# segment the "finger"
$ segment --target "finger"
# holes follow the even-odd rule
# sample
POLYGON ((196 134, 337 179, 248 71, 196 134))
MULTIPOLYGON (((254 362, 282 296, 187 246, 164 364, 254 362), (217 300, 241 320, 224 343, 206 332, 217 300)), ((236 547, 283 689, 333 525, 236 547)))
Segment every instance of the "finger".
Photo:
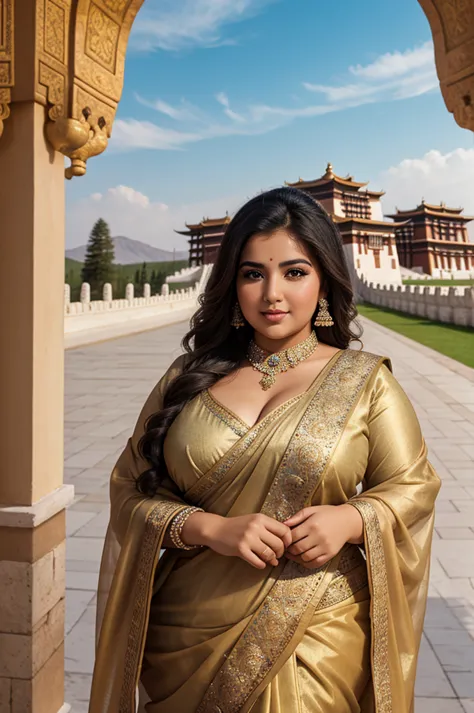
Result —
POLYGON ((314 541, 314 538, 310 537, 304 537, 304 538, 293 544, 287 549, 292 555, 301 555, 306 552, 317 546, 317 542, 314 541))
POLYGON ((278 537, 286 544, 286 542, 291 543, 292 539, 291 532, 290 528, 286 525, 272 518, 268 518, 268 519, 265 523, 265 529, 272 533, 278 537))
POLYGON ((304 508, 296 513, 292 516, 286 520, 282 523, 288 526, 293 527, 299 524, 308 518, 312 514, 310 508, 304 508))
POLYGON ((303 523, 295 527, 291 530, 292 538, 292 544, 293 544, 306 537, 310 534, 311 530, 310 526, 306 520, 303 523))
POLYGON ((300 555, 302 561, 305 563, 313 562, 317 560, 321 557, 323 557, 327 554, 323 548, 316 546, 304 552, 300 555))
POLYGON ((276 567, 279 563, 275 553, 273 549, 263 542, 259 541, 254 546, 250 545, 251 549, 258 558, 266 563, 271 564, 276 567))
MULTIPOLYGON (((262 533, 260 537, 263 548, 267 546, 271 548, 277 558, 283 556, 285 548, 284 544, 282 539, 270 532, 267 531, 262 533)), ((259 549, 251 548, 259 554, 259 549)))
POLYGON ((254 567, 261 570, 267 566, 267 562, 265 562, 251 550, 247 549, 239 556, 246 561, 254 567))

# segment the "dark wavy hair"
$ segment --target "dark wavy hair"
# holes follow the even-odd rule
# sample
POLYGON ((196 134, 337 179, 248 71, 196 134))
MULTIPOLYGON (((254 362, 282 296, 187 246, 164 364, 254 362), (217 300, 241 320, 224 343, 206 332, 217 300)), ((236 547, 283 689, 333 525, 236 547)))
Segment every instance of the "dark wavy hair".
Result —
POLYGON ((265 192, 251 199, 239 210, 228 226, 205 290, 199 297, 199 308, 191 320, 191 328, 182 340, 182 346, 186 353, 184 370, 167 386, 162 409, 148 418, 139 446, 140 453, 151 466, 137 478, 137 489, 152 498, 167 471, 163 453, 163 444, 168 429, 185 405, 201 392, 238 368, 245 359, 248 344, 254 329, 248 324, 237 330, 231 326, 233 308, 237 299, 236 281, 240 257, 245 243, 255 234, 272 232, 282 228, 287 229, 318 264, 327 293, 334 326, 314 329, 322 342, 345 350, 353 340, 360 340, 361 329, 354 321, 357 314, 350 277, 339 232, 335 224, 319 203, 300 189, 285 187, 265 192))

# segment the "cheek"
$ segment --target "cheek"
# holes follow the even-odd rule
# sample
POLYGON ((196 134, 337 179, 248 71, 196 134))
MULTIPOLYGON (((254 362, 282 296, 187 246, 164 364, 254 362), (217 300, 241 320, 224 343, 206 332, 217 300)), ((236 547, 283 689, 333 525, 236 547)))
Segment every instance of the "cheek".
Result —
POLYGON ((310 280, 306 279, 294 285, 293 289, 288 294, 289 298, 295 301, 308 304, 316 304, 320 286, 319 280, 314 279, 310 280))

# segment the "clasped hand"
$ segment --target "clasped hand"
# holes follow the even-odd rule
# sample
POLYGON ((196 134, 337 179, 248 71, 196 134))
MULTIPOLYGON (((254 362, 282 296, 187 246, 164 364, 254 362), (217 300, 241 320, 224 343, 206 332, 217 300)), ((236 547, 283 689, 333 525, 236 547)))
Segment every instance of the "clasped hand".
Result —
POLYGON ((347 542, 359 544, 363 542, 363 522, 358 510, 350 505, 345 504, 337 506, 329 505, 306 507, 287 520, 283 524, 291 528, 292 543, 285 551, 285 555, 288 559, 298 562, 308 569, 312 569, 322 566, 336 555, 347 542))

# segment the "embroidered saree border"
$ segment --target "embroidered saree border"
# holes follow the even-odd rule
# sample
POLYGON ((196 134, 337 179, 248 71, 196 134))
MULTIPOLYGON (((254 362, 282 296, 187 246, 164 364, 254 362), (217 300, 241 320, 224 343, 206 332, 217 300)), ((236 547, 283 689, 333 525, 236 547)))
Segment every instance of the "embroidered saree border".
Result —
POLYGON ((342 433, 346 421, 374 367, 381 361, 380 357, 371 354, 347 350, 341 356, 321 384, 305 412, 283 457, 276 475, 262 508, 262 512, 281 521, 285 520, 307 504, 329 462, 330 457, 342 433))
POLYGON ((159 546, 166 526, 170 518, 186 507, 179 503, 173 502, 165 503, 161 502, 154 505, 146 515, 144 536, 137 569, 138 573, 134 594, 135 598, 125 656, 124 668, 119 707, 119 713, 133 713, 135 709, 135 692, 138 681, 139 671, 144 641, 145 620, 151 594, 150 582, 153 583, 153 569, 157 558, 159 546))
POLYGON ((312 600, 328 569, 329 563, 318 569, 310 572, 295 562, 288 561, 277 581, 230 654, 226 656, 226 661, 210 685, 196 713, 238 713, 251 693, 270 671, 275 661, 290 641, 297 628, 303 613, 312 600))
POLYGON ((350 504, 359 511, 363 519, 368 554, 367 559, 371 582, 372 617, 372 648, 373 684, 376 706, 376 713, 393 713, 389 661, 388 638, 388 583, 382 534, 376 510, 371 503, 366 500, 351 500, 350 504))
POLYGON ((209 392, 208 389, 200 393, 201 400, 208 410, 216 416, 240 437, 244 437, 250 429, 248 425, 241 419, 236 416, 226 409, 215 400, 209 392))
MULTIPOLYGON (((375 355, 347 350, 341 355, 317 390, 288 445, 261 511, 270 516, 283 521, 303 507, 314 491, 327 465, 348 418, 369 376, 381 359, 375 355)), ((308 570, 289 560, 270 592, 225 660, 206 692, 196 713, 237 713, 270 671, 293 637, 307 609, 315 599, 317 591, 331 562, 315 571, 308 570)))

